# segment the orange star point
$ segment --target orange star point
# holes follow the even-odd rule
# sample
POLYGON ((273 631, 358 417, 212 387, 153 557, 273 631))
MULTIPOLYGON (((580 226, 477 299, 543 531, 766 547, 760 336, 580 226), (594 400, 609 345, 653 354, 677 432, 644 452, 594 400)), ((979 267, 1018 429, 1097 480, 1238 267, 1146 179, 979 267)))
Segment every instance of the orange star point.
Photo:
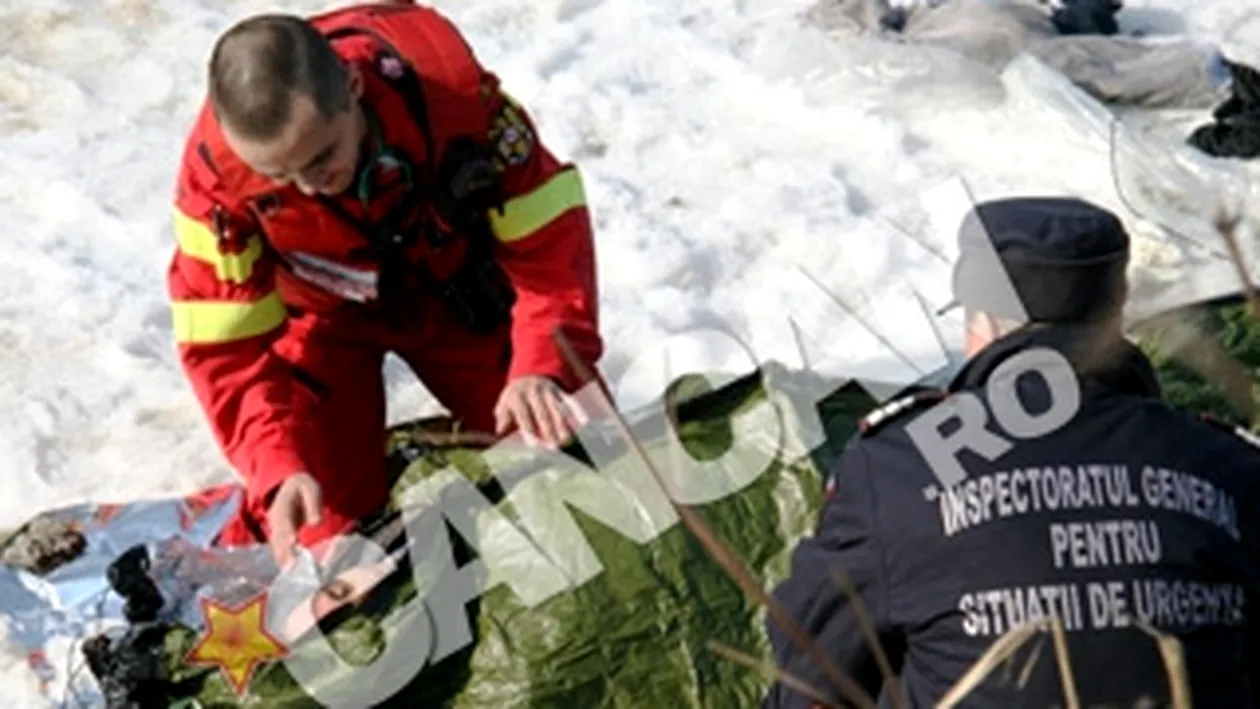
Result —
POLYGON ((218 667, 227 682, 239 696, 243 696, 254 673, 258 666, 285 657, 289 650, 266 629, 266 593, 260 593, 238 606, 230 607, 209 598, 201 599, 205 621, 205 629, 197 642, 184 659, 187 664, 218 667))

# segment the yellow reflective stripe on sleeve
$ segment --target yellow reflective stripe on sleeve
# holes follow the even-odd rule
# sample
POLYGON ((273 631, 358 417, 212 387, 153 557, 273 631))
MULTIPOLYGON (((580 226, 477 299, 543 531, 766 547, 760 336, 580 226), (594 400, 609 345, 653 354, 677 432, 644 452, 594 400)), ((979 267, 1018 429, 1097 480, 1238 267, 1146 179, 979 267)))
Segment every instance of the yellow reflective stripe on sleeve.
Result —
POLYGON ((172 304, 173 328, 176 342, 180 344, 216 344, 245 339, 266 333, 278 327, 284 322, 286 315, 284 305, 278 294, 274 292, 258 300, 249 302, 215 301, 176 301, 172 304))
POLYGON ((246 282, 249 278, 255 264, 264 251, 261 238, 256 235, 250 238, 245 249, 240 254, 228 254, 220 252, 218 236, 207 226, 176 208, 173 213, 174 227, 179 250, 188 256, 211 265, 215 268, 217 277, 222 281, 239 284, 246 282))
POLYGON ((490 210, 490 221, 493 232, 500 241, 511 242, 526 238, 571 209, 585 205, 586 201, 582 181, 577 169, 571 167, 556 174, 548 181, 533 191, 506 201, 502 214, 497 210, 490 210))

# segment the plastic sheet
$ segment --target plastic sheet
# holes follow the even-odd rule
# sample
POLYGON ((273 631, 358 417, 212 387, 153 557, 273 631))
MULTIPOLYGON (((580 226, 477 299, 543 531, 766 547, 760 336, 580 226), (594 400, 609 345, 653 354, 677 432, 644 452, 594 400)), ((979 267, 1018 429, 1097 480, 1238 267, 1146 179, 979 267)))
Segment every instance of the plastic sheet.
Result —
POLYGON ((1167 123, 1138 114, 1119 115, 1072 84, 1068 79, 1030 55, 1022 55, 1010 64, 1002 76, 1012 100, 1024 102, 1055 116, 1060 124, 1104 155, 1115 194, 1100 198, 1117 200, 1123 207, 1121 215, 1133 229, 1136 240, 1150 251, 1163 254, 1131 270, 1131 295, 1125 312, 1130 323, 1141 321, 1160 313, 1238 293, 1243 286, 1216 221, 1222 216, 1238 218, 1237 239, 1253 281, 1260 263, 1260 239, 1255 238, 1260 221, 1255 174, 1243 163, 1211 159, 1186 145, 1184 136, 1167 123))
POLYGON ((199 601, 208 595, 225 600, 247 593, 277 574, 265 547, 211 550, 211 543, 238 506, 241 492, 236 486, 224 486, 189 498, 140 501, 124 504, 82 504, 41 514, 8 537, 6 546, 32 542, 30 535, 58 533, 76 535, 82 540, 78 556, 42 574, 14 566, 0 566, 0 603, 8 625, 8 643, 24 653, 55 696, 71 678, 59 676, 66 668, 57 666, 58 650, 66 641, 75 642, 97 633, 126 625, 124 601, 109 585, 108 567, 128 549, 144 548, 151 563, 149 574, 163 597, 159 617, 199 628, 204 623, 199 601))

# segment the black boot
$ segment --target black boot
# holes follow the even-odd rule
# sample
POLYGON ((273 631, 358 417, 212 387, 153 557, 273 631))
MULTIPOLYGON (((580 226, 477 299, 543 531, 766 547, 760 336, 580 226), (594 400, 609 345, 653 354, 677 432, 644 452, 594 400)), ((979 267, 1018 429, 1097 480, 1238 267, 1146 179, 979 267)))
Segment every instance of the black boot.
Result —
POLYGON ((107 569, 107 580, 112 589, 125 600, 124 615, 130 623, 150 622, 156 620, 164 604, 164 600, 156 585, 148 574, 150 563, 147 549, 142 545, 136 545, 126 551, 112 562, 107 569))
POLYGON ((1232 93, 1228 98, 1214 109, 1212 114, 1214 119, 1218 121, 1223 121, 1240 114, 1247 110, 1240 98, 1235 94, 1232 93))
POLYGON ((168 706, 171 698, 171 685, 166 674, 165 657, 165 642, 170 629, 170 625, 159 623, 141 623, 130 627, 119 638, 101 634, 84 642, 81 651, 105 701, 106 709, 145 709, 168 706))
POLYGON ((1190 145, 1211 156, 1221 158, 1251 159, 1260 157, 1260 110, 1254 109, 1250 112, 1242 112, 1217 122, 1200 126, 1193 131, 1187 140, 1190 145))
POLYGON ((1260 109, 1260 72, 1249 66, 1241 63, 1228 60, 1224 60, 1232 81, 1232 98, 1236 97, 1244 109, 1252 110, 1260 109))
POLYGON ((1058 32, 1063 35, 1116 35, 1119 31, 1115 16, 1122 7, 1122 0, 1065 0, 1063 4, 1052 13, 1051 20, 1058 32))
POLYGON ((909 11, 904 7, 893 7, 881 15, 879 21, 880 27, 886 31, 898 33, 903 31, 907 22, 909 11))

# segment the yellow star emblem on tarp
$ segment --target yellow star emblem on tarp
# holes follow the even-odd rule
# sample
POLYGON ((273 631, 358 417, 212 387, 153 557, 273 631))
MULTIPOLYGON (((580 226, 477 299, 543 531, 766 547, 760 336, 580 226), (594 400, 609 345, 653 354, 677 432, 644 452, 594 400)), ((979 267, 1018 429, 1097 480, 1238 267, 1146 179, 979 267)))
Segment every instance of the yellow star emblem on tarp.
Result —
POLYGON ((209 598, 204 598, 201 603, 205 621, 205 629, 195 645, 184 658, 186 664, 218 667, 226 680, 238 696, 243 696, 255 671, 259 665, 282 658, 287 654, 287 648, 267 631, 265 626, 266 614, 266 595, 261 593, 236 606, 230 607, 209 598))

